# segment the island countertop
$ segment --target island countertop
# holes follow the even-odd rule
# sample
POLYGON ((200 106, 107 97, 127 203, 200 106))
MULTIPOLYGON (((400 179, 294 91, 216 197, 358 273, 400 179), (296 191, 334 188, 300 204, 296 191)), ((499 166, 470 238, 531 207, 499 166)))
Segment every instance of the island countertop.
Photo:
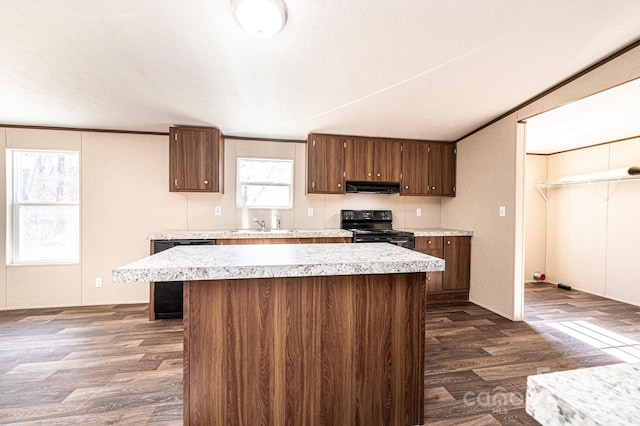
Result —
POLYGON ((182 281, 317 276, 410 273, 444 270, 444 260, 387 243, 364 243, 360 244, 307 244, 204 246, 180 246, 169 249, 113 270, 113 282, 182 281))

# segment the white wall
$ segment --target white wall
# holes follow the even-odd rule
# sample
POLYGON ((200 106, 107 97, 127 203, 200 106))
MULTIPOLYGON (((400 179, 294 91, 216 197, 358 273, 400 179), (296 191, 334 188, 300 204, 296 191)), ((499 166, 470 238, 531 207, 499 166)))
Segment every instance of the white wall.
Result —
MULTIPOLYGON (((548 280, 552 282, 561 282, 591 293, 602 294, 605 275, 607 206, 606 197, 607 183, 594 186, 581 185, 547 189, 549 201, 547 219, 547 264, 548 280)), ((551 156, 548 161, 548 181, 554 181, 563 176, 604 170, 608 169, 608 146, 600 146, 585 150, 578 150, 551 156)))
MULTIPOLYGON (((547 266, 549 281, 566 283, 573 288, 640 306, 640 291, 637 278, 640 274, 636 243, 640 238, 640 181, 628 181, 569 186, 548 189, 547 266)), ((563 176, 602 171, 640 164, 640 138, 557 154, 549 156, 548 165, 549 182, 563 176)))
POLYGON ((517 123, 514 115, 506 118, 478 132, 458 144, 457 163, 457 193, 455 198, 442 200, 442 227, 473 230, 474 234, 472 239, 471 262, 470 300, 508 318, 513 318, 514 314, 513 305, 516 243, 514 237, 515 233, 516 183, 516 153, 517 123), (499 206, 506 206, 506 217, 498 217, 499 206))
POLYGON ((533 273, 537 271, 540 272, 546 272, 546 249, 547 227, 547 206, 544 199, 534 185, 547 182, 547 163, 548 157, 545 155, 526 155, 526 162, 525 189, 525 281, 533 281, 533 273))
MULTIPOLYGON (((339 209, 352 208, 362 209, 371 208, 391 209, 394 214, 394 227, 440 227, 440 199, 425 197, 402 197, 395 195, 351 194, 339 196, 305 195, 305 145, 298 143, 241 141, 227 140, 225 144, 225 194, 173 193, 168 192, 169 182, 168 136, 6 128, 0 128, 0 143, 7 148, 73 150, 81 152, 81 262, 75 265, 6 265, 5 244, 0 244, 0 309, 148 302, 148 285, 144 283, 115 284, 111 282, 111 269, 148 255, 150 247, 145 234, 169 230, 230 229, 254 227, 253 218, 269 220, 276 214, 281 218, 283 228, 339 228, 339 209), (290 210, 248 210, 235 208, 235 191, 236 160, 239 156, 290 158, 295 160, 295 183, 294 208, 290 210), (214 206, 222 206, 222 216, 214 216, 214 206), (103 288, 95 288, 95 278, 103 278, 103 288), (416 217, 416 207, 422 208, 422 217, 416 217), (308 216, 308 207, 314 207, 314 216, 308 216)), ((0 239, 6 241, 6 172, 0 173, 0 188, 5 214, 1 217, 0 239)), ((5 165, 6 150, 1 150, 0 162, 5 165)))
POLYGON ((73 284, 81 289, 81 304, 126 303, 148 301, 149 286, 143 283, 115 284, 111 282, 111 270, 115 267, 128 263, 149 253, 150 243, 144 239, 146 234, 167 227, 182 227, 186 225, 187 203, 185 197, 168 191, 168 169, 161 164, 169 164, 168 153, 168 137, 156 136, 82 132, 81 175, 81 193, 82 245, 81 264, 82 274, 81 285, 73 284), (99 277, 103 279, 103 288, 96 288, 94 280, 99 277))

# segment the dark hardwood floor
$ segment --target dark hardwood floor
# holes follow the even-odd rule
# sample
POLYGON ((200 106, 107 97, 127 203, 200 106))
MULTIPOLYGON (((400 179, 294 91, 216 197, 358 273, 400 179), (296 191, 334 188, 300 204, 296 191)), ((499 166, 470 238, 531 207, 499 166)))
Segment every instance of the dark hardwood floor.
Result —
POLYGON ((63 425, 130 425, 137 424, 182 425, 182 320, 148 321, 147 305, 121 305, 54 309, 27 310, 0 312, 0 424, 63 425))
MULTIPOLYGON (((107 306, 7 311, 0 311, 0 424, 59 425, 182 425, 182 321, 176 320, 148 321, 146 305, 112 305, 107 306)), ((527 375, 622 362, 621 360, 562 331, 566 326, 553 324, 581 321, 576 327, 592 324, 640 342, 640 308, 575 291, 565 291, 546 284, 527 284, 526 289, 526 322, 512 322, 470 303, 436 305, 427 307, 427 365, 425 371, 427 425, 523 425, 538 424, 525 413, 524 402, 527 375)))
POLYGON ((525 284, 525 322, 513 322, 470 303, 427 307, 427 324, 425 384, 426 392, 426 424, 431 426, 466 425, 538 425, 536 421, 526 414, 524 401, 527 375, 618 363, 623 361, 557 329, 554 324, 583 321, 640 342, 640 307, 622 303, 576 291, 561 290, 550 284, 525 284))

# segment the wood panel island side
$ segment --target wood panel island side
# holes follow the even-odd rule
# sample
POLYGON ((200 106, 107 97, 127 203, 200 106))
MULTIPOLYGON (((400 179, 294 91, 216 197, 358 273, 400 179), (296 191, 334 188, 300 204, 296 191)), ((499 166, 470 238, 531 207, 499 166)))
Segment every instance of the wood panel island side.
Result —
POLYGON ((424 315, 426 271, 444 271, 444 260, 392 245, 376 244, 257 245, 176 247, 113 270, 113 282, 184 281, 184 425, 418 425, 423 423, 424 399, 424 315))

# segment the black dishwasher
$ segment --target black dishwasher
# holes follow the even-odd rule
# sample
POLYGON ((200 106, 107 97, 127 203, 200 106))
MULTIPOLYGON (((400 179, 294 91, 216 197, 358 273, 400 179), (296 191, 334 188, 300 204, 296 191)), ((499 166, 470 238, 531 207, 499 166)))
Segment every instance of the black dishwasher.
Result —
MULTIPOLYGON (((173 282, 155 282, 154 285, 153 307, 156 319, 182 318, 183 314, 183 282, 171 281, 173 282)), ((193 245, 215 245, 217 240, 205 239, 194 240, 180 239, 175 240, 155 240, 153 246, 154 254, 171 248, 176 246, 193 245)))

